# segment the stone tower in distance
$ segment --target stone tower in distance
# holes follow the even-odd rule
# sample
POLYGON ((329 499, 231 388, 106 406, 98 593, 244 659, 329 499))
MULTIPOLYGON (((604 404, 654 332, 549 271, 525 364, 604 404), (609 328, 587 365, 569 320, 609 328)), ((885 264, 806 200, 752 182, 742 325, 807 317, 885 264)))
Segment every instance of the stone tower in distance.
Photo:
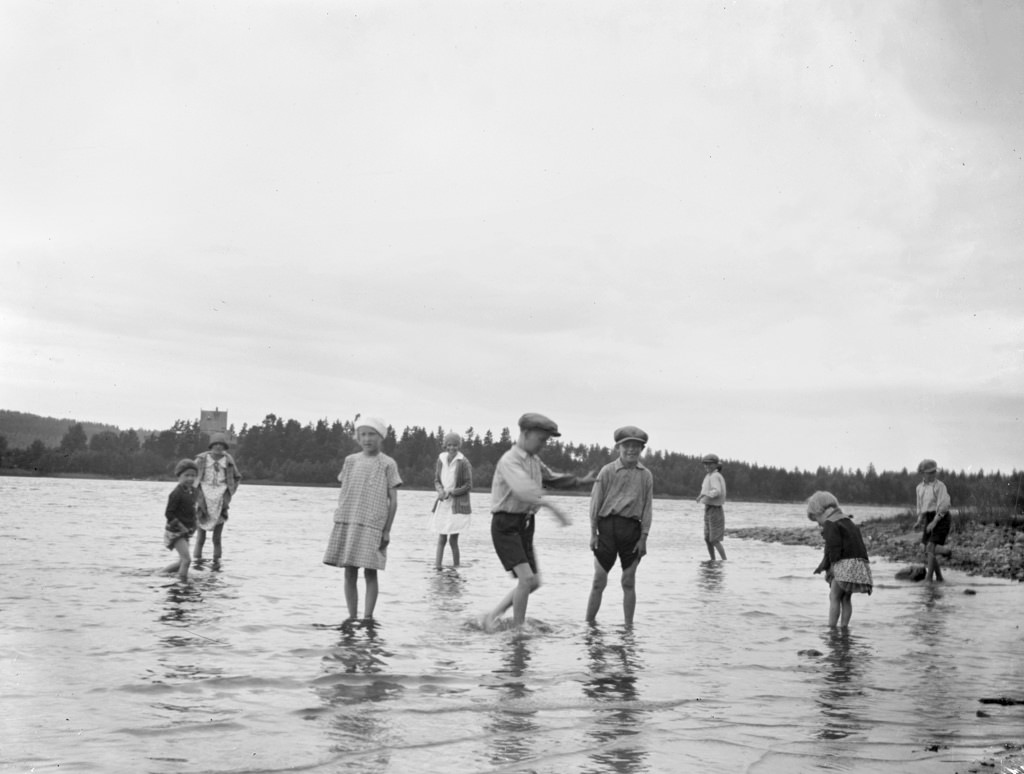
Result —
POLYGON ((227 433, 228 425, 228 416, 227 411, 220 411, 219 407, 212 410, 201 409, 199 425, 200 431, 209 434, 217 432, 227 433))

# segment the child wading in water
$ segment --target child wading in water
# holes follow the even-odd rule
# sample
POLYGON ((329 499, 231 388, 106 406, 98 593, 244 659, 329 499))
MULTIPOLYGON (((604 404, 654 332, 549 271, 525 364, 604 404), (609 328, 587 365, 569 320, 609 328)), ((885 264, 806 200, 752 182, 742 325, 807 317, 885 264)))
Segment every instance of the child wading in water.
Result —
POLYGON ((927 564, 926 581, 944 581, 938 558, 939 555, 949 555, 949 550, 945 545, 951 527, 951 517, 949 513, 951 505, 949 494, 943 482, 937 480, 937 463, 931 459, 925 459, 918 464, 918 471, 922 476, 922 481, 917 485, 916 494, 918 517, 914 525, 915 529, 923 524, 922 542, 925 547, 927 564))
POLYGON ((518 628, 524 624, 529 597, 541 584, 533 542, 536 513, 542 507, 550 510, 564 527, 572 522, 567 515, 544 495, 544 485, 566 488, 593 483, 594 478, 591 474, 584 478, 553 473, 537 455, 551 437, 560 437, 556 423, 542 414, 528 413, 519 418, 520 433, 516 444, 503 454, 496 467, 492 481, 491 502, 492 521, 491 532, 494 548, 505 570, 513 574, 518 584, 498 604, 492 612, 481 617, 480 624, 486 630, 493 629, 498 619, 511 607, 513 611, 513 625, 518 628))
POLYGON ((448 433, 444 438, 445 451, 440 454, 435 466, 434 484, 437 495, 432 516, 432 526, 438 537, 435 562, 436 569, 441 569, 446 542, 450 544, 454 567, 460 566, 459 534, 469 527, 471 510, 470 493, 472 486, 472 467, 467 458, 459 451, 461 436, 456 433, 448 433))
POLYGON ((385 568, 391 527, 397 510, 397 489, 402 483, 395 461, 380 451, 387 431, 384 421, 376 418, 365 418, 356 421, 356 438, 363 451, 346 456, 338 478, 341 483, 338 506, 334 515, 334 526, 323 560, 325 564, 344 568, 344 592, 350 620, 358 618, 358 568, 364 568, 365 592, 364 617, 372 620, 378 594, 378 571, 385 568))
POLYGON ((829 492, 817 491, 807 500, 807 516, 820 525, 825 542, 824 555, 814 574, 826 571, 826 580, 830 586, 829 627, 835 629, 837 624, 846 629, 852 615, 852 593, 871 594, 873 585, 867 552, 859 528, 841 511, 837 499, 829 492))
POLYGON ((632 625, 636 604, 635 578, 640 561, 647 552, 647 538, 651 527, 653 502, 653 474, 638 461, 648 439, 648 434, 634 425, 617 429, 614 434, 615 446, 619 453, 619 459, 604 466, 600 471, 591 492, 590 511, 591 535, 590 547, 595 556, 593 581, 586 614, 586 621, 595 622, 610 572, 618 557, 622 567, 623 608, 625 624, 632 625))
POLYGON ((199 519, 194 554, 196 560, 201 560, 207 531, 212 531, 213 543, 213 560, 221 559, 222 549, 222 533, 228 517, 229 505, 238 487, 241 477, 234 459, 228 452, 229 445, 226 435, 222 433, 215 433, 210 437, 209 450, 196 457, 198 487, 199 519))
POLYGON ((704 524, 704 537, 710 559, 715 561, 715 549, 720 555, 722 560, 727 559, 722 542, 725 532, 724 504, 726 499, 726 487, 724 479, 720 472, 722 467, 718 455, 708 454, 701 459, 706 472, 697 502, 705 505, 704 524))
POLYGON ((175 471, 179 483, 169 495, 165 513, 164 546, 170 550, 177 550, 179 559, 166 567, 163 572, 168 574, 177 573, 180 580, 187 580, 191 562, 189 554, 189 540, 197 528, 197 491, 195 487, 197 476, 197 466, 192 460, 183 459, 176 464, 175 471))

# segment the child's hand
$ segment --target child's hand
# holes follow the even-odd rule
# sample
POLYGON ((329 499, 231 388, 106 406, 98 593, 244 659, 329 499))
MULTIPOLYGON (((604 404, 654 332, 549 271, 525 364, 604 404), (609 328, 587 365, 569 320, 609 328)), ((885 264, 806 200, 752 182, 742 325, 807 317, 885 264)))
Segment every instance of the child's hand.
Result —
POLYGON ((646 545, 647 541, 647 535, 642 535, 638 541, 633 553, 638 554, 638 557, 642 557, 646 555, 647 551, 646 545))
POLYGON ((569 526, 572 522, 568 515, 559 507, 552 503, 545 500, 546 501, 542 504, 551 511, 559 521, 562 526, 569 526))
POLYGON ((592 535, 590 542, 590 551, 596 551, 598 547, 599 539, 597 535, 592 535))
POLYGON ((386 549, 390 542, 390 534, 388 531, 382 532, 380 546, 380 550, 386 549))

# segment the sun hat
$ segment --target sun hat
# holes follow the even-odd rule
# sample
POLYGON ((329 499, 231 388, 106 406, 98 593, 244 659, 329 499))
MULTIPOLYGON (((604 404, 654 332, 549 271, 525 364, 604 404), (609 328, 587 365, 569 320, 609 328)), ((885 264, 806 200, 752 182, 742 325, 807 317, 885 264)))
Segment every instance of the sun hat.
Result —
POLYGON ((229 447, 229 443, 225 434, 221 432, 217 432, 212 434, 208 445, 208 449, 212 449, 213 446, 217 444, 222 444, 226 451, 229 447))
POLYGON ((190 469, 196 471, 198 474, 198 468, 194 460, 189 459, 182 459, 175 465, 174 472, 175 477, 179 477, 184 472, 190 469))
POLYGON ((355 422, 355 430, 358 432, 359 428, 366 427, 371 429, 378 433, 384 439, 387 435, 387 425, 382 419, 375 417, 362 417, 355 422))
POLYGON ((638 427, 634 426, 623 426, 614 431, 614 440, 616 445, 630 441, 637 441, 646 445, 649 437, 647 433, 638 427))
POLYGON ((919 473, 933 472, 937 471, 937 464, 935 460, 926 458, 919 463, 917 468, 919 473))
POLYGON ((525 431, 533 429, 541 430, 546 432, 553 437, 560 437, 557 424, 549 418, 539 413, 525 413, 519 418, 518 423, 520 430, 525 431))
POLYGON ((716 465, 720 463, 719 457, 713 453, 707 453, 702 458, 702 464, 712 464, 716 465))

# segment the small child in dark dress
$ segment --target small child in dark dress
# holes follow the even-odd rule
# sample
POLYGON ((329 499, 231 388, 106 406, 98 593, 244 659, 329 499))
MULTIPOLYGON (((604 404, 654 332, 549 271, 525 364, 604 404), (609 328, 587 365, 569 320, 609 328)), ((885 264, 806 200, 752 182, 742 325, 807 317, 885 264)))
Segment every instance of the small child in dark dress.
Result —
POLYGON ((165 515, 166 522, 164 534, 164 544, 167 549, 178 551, 179 559, 168 566, 162 571, 169 574, 176 573, 181 581, 187 581, 191 562, 189 548, 189 541, 197 527, 197 492, 195 485, 198 473, 197 465, 191 459, 183 459, 176 464, 175 471, 179 483, 169 495, 165 515))
POLYGON ((848 516, 843 513, 835 496, 828 492, 818 490, 807 500, 807 516, 820 525, 825 542, 824 555, 814 573, 825 571, 830 590, 829 628, 835 629, 837 625, 847 628, 852 614, 852 593, 872 593, 873 583, 866 549, 859 528, 848 516))

